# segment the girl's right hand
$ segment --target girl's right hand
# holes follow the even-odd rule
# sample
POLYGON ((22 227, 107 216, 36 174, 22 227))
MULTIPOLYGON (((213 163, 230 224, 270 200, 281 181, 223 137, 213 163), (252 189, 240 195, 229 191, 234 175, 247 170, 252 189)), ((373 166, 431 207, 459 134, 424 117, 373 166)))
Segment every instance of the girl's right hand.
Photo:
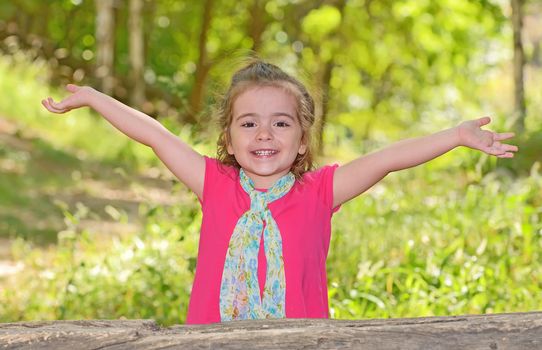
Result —
POLYGON ((89 105, 90 97, 91 94, 96 91, 92 88, 87 86, 83 86, 83 87, 72 84, 68 84, 66 87, 67 92, 68 90, 72 94, 61 101, 57 103, 50 97, 41 101, 43 106, 49 111, 55 113, 61 114, 69 111, 76 108, 84 107, 89 105))

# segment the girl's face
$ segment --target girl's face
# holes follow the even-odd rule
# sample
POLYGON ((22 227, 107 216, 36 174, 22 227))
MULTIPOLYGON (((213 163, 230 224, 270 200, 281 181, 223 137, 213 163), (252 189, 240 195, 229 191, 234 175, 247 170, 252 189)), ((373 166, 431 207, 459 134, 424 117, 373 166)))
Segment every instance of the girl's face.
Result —
POLYGON ((239 95, 233 105, 233 115, 230 127, 230 141, 227 147, 229 154, 234 155, 239 164, 254 182, 256 188, 268 189, 281 177, 288 173, 298 154, 304 154, 306 150, 306 145, 302 143, 302 129, 297 117, 295 97, 278 87, 264 86, 266 87, 252 87, 239 95))

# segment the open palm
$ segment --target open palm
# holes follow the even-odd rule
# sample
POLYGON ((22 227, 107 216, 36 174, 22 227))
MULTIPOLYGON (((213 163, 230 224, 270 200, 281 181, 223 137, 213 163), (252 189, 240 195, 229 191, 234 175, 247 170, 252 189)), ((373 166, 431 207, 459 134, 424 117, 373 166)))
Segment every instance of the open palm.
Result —
POLYGON ((515 136, 514 132, 498 133, 487 130, 482 130, 481 127, 490 123, 491 119, 490 117, 484 117, 482 118, 463 122, 457 127, 461 145, 482 151, 488 154, 496 156, 500 158, 511 158, 515 155, 513 154, 519 150, 517 146, 501 143, 500 141, 508 139, 515 136))
POLYGON ((88 105, 88 95, 93 89, 89 87, 83 86, 83 87, 72 84, 68 84, 65 89, 71 93, 71 94, 59 102, 55 102, 50 96, 46 99, 42 100, 42 104, 45 108, 51 112, 60 114, 78 108, 88 105))

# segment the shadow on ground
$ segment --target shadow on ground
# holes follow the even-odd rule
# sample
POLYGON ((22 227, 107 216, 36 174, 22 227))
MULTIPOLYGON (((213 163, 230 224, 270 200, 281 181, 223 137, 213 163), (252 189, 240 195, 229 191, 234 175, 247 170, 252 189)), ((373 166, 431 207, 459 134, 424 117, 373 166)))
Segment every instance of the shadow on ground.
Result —
MULTIPOLYGON (((22 130, 13 122, 0 118, 0 238, 3 242, 19 237, 23 237, 41 245, 56 243, 57 233, 67 227, 66 213, 84 212, 80 222, 80 227, 109 234, 119 234, 137 231, 141 224, 138 211, 140 204, 145 203, 152 205, 171 205, 189 195, 187 191, 178 191, 173 195, 173 187, 179 185, 172 175, 158 169, 151 169, 145 174, 134 174, 124 165, 113 165, 94 160, 82 159, 75 151, 58 149, 30 131, 22 130)), ((0 254, 7 254, 3 248, 0 254)))

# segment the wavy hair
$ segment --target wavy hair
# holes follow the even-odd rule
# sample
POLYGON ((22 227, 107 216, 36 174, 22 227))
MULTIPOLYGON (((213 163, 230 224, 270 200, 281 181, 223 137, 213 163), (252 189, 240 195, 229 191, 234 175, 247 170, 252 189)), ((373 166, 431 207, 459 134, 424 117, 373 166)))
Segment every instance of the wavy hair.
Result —
POLYGON ((297 117, 302 129, 302 142, 308 146, 304 154, 298 154, 290 170, 298 180, 301 179, 302 174, 313 169, 313 162, 311 130, 315 120, 315 105, 313 99, 303 84, 295 78, 291 76, 275 65, 254 58, 248 65, 234 73, 229 87, 219 103, 217 110, 220 133, 217 144, 217 157, 223 164, 241 168, 234 155, 228 154, 227 147, 230 141, 230 128, 233 117, 233 105, 237 97, 250 88, 269 86, 281 88, 295 97, 297 103, 296 110, 297 117))

